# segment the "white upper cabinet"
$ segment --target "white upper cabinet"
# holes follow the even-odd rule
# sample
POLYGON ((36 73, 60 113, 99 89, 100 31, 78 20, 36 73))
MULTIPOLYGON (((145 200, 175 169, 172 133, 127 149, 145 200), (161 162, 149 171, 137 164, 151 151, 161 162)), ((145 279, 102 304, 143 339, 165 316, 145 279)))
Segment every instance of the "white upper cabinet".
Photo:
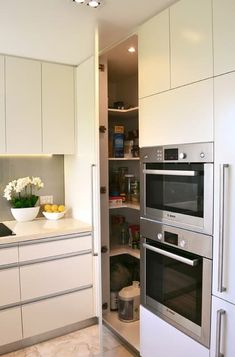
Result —
POLYGON ((166 90, 170 88, 170 78, 169 55, 170 48, 169 47, 169 8, 151 19, 141 26, 138 32, 139 73, 139 97, 141 98, 166 90))
POLYGON ((140 118, 139 122, 140 126, 140 147, 147 146, 174 144, 200 142, 209 141, 213 141, 213 81, 211 79, 185 86, 149 97, 140 99, 140 118))
POLYGON ((235 212, 235 144, 234 136, 235 130, 235 72, 215 78, 215 136, 215 155, 214 176, 215 174, 214 190, 215 194, 214 199, 214 247, 213 260, 214 264, 213 271, 213 294, 235 304, 235 281, 234 277, 235 267, 235 226, 234 222, 235 212))
POLYGON ((171 86, 172 88, 207 78, 213 75, 212 39, 212 7, 211 0, 182 0, 170 7, 170 36, 171 58, 171 86))
POLYGON ((6 57, 6 137, 7 153, 18 154, 29 154, 40 153, 42 149, 41 132, 41 63, 37 61, 13 57, 6 57))
POLYGON ((0 54, 0 153, 5 153, 6 149, 5 134, 5 75, 4 60, 4 56, 1 56, 0 54))
POLYGON ((234 39, 235 27, 235 0, 213 0, 213 25, 214 47, 214 73, 215 75, 235 70, 235 43, 234 39))
POLYGON ((42 117, 43 139, 43 153, 66 154, 70 154, 74 153, 74 136, 75 138, 74 128, 74 71, 73 67, 69 66, 51 63, 42 63, 42 117))

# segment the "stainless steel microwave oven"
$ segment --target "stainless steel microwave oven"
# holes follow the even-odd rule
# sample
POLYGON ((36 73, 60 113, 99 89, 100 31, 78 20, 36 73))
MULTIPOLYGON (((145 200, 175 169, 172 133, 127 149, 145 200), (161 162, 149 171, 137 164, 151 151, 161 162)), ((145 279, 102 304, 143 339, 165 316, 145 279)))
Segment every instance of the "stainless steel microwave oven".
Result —
POLYGON ((152 220, 177 227, 193 231, 210 235, 212 234, 213 220, 213 143, 200 143, 151 147, 145 147, 140 149, 141 169, 140 173, 141 209, 141 215, 142 219, 152 220))

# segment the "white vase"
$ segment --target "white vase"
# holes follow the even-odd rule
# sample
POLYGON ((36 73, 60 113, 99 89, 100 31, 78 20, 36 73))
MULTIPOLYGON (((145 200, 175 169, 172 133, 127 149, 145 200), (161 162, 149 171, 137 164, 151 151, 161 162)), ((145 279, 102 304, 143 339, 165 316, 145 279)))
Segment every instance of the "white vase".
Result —
POLYGON ((11 212, 12 214, 15 219, 16 220, 20 222, 30 221, 34 219, 35 219, 38 214, 40 207, 41 206, 35 206, 37 207, 19 208, 11 208, 11 212))

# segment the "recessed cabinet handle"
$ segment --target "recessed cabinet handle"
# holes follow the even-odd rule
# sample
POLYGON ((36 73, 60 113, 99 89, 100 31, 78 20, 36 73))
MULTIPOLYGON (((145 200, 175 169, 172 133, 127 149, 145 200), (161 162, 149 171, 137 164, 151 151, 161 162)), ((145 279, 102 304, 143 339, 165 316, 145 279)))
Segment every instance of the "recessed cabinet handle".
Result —
POLYGON ((216 332, 216 348, 215 357, 224 357, 224 354, 220 352, 221 344, 221 330, 222 316, 225 315, 226 311, 222 309, 221 309, 217 311, 216 332))
POLYGON ((220 166, 220 191, 219 212, 219 239, 218 260, 218 292, 222 293, 222 292, 226 291, 226 287, 223 286, 223 268, 224 248, 224 225, 225 205, 224 206, 225 198, 225 170, 229 168, 229 164, 223 164, 221 165, 220 166))

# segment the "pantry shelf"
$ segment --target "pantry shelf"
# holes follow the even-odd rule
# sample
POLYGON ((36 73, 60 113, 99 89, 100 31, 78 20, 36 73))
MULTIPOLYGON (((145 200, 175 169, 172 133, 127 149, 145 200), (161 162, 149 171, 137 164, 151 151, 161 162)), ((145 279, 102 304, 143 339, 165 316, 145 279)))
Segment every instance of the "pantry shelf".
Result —
POLYGON ((134 108, 126 109, 119 109, 109 108, 108 111, 109 116, 114 117, 118 117, 123 116, 121 117, 127 118, 136 117, 138 114, 138 107, 132 107, 134 108))
POLYGON ((128 161, 132 160, 137 161, 141 159, 139 157, 135 157, 125 158, 126 157, 122 158, 117 158, 111 157, 107 160, 114 161, 128 161))
POLYGON ((140 210, 140 206, 139 204, 127 203, 123 203, 122 205, 110 206, 109 205, 109 209, 119 209, 128 208, 136 210, 140 210))
POLYGON ((119 245, 111 247, 110 252, 110 256, 115 256, 123 254, 128 254, 138 259, 140 259, 140 253, 139 249, 134 249, 130 247, 127 245, 119 245))

